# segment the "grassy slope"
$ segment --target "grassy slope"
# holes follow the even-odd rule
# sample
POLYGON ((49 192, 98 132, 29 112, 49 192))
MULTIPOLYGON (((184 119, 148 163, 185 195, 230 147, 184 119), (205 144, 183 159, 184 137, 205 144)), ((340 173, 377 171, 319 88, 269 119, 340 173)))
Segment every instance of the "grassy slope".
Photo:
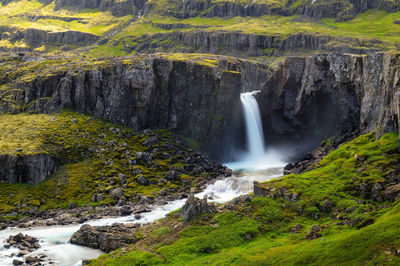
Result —
POLYGON ((109 192, 114 188, 123 187, 124 195, 128 200, 136 201, 136 194, 156 197, 163 188, 173 191, 177 188, 184 188, 186 183, 193 185, 203 178, 208 177, 210 173, 200 173, 191 175, 183 174, 177 180, 158 183, 163 174, 172 169, 179 169, 185 166, 182 155, 178 155, 162 145, 169 143, 181 149, 186 150, 182 145, 172 142, 173 136, 169 131, 163 130, 156 131, 160 141, 157 145, 158 151, 153 154, 153 160, 149 162, 137 160, 135 156, 136 152, 148 151, 154 148, 147 148, 141 144, 148 136, 137 133, 130 129, 116 126, 110 123, 95 119, 91 117, 71 112, 64 112, 57 114, 37 114, 0 115, 0 154, 8 154, 16 156, 28 156, 40 153, 48 153, 60 159, 63 164, 53 176, 34 186, 27 184, 10 184, 0 183, 0 214, 15 211, 20 213, 36 206, 43 210, 51 208, 68 207, 69 203, 74 202, 79 205, 92 204, 109 204, 114 202, 109 192), (133 174, 138 171, 150 181, 150 186, 140 186, 136 181, 140 174, 133 174), (104 201, 92 203, 92 195, 96 192, 104 195, 104 201), (120 175, 125 175, 126 181, 123 186, 120 175))
MULTIPOLYGON (((31 28, 49 31, 49 32, 72 31, 79 31, 100 36, 107 36, 108 33, 120 25, 123 25, 132 19, 132 16, 118 17, 114 17, 109 11, 103 12, 94 9, 74 10, 63 9, 55 10, 55 3, 54 1, 47 5, 37 0, 21 0, 11 2, 6 5, 0 3, 0 26, 15 28, 21 31, 31 28), (33 20, 29 17, 37 17, 42 15, 43 18, 33 20), (65 21, 61 18, 73 18, 73 21, 65 21)), ((0 46, 9 48, 16 47, 30 47, 25 41, 13 41, 7 38, 0 41, 0 46)), ((47 48, 45 47, 40 47, 35 50, 40 51, 47 48)), ((50 45, 47 49, 52 49, 50 45)))
MULTIPOLYGON (((150 35, 158 33, 169 33, 178 29, 167 30, 157 27, 156 23, 173 24, 182 23, 188 25, 186 28, 177 30, 181 31, 190 31, 202 26, 207 26, 207 28, 202 30, 213 31, 236 31, 251 34, 280 35, 294 34, 300 32, 319 35, 330 35, 339 38, 347 37, 350 38, 356 38, 364 42, 366 47, 372 46, 371 41, 376 40, 384 42, 380 44, 372 44, 377 48, 383 50, 395 50, 395 44, 400 42, 400 25, 394 23, 394 21, 400 18, 400 12, 396 13, 389 13, 379 10, 370 10, 347 22, 337 22, 333 19, 312 20, 295 16, 286 17, 273 15, 256 18, 249 17, 221 18, 213 18, 197 17, 186 19, 181 19, 153 14, 151 16, 143 17, 139 20, 125 28, 113 37, 109 43, 91 50, 91 54, 97 56, 104 56, 108 54, 120 55, 127 53, 121 52, 122 47, 121 42, 126 45, 133 46, 137 45, 137 39, 145 34, 150 35)), ((362 48, 357 44, 353 44, 353 48, 362 48)))
MULTIPOLYGON (((379 10, 370 10, 349 21, 339 22, 332 18, 313 20, 297 16, 286 17, 275 15, 265 16, 256 18, 252 17, 217 18, 195 17, 187 19, 178 19, 171 16, 162 15, 169 9, 174 10, 179 3, 175 1, 155 0, 150 1, 151 7, 150 12, 136 21, 129 23, 135 19, 133 15, 119 18, 112 16, 110 12, 103 12, 96 10, 70 10, 66 9, 54 10, 55 5, 53 1, 47 6, 37 0, 21 0, 0 6, 0 26, 14 27, 23 30, 29 28, 34 28, 55 31, 75 30, 90 33, 110 39, 107 44, 91 47, 89 54, 98 57, 127 55, 125 46, 134 47, 138 44, 138 38, 145 36, 150 36, 157 33, 166 33, 174 31, 189 31, 205 26, 207 31, 237 31, 250 34, 285 35, 301 32, 319 35, 330 35, 339 38, 345 37, 361 39, 361 44, 357 43, 350 44, 353 48, 372 47, 383 50, 396 50, 396 43, 400 43, 400 25, 392 23, 400 18, 400 13, 389 13, 379 10), (82 20, 67 22, 58 19, 41 19, 33 21, 27 17, 36 15, 62 17, 72 17, 82 20), (157 23, 166 24, 182 23, 187 25, 187 28, 167 30, 156 26, 157 23), (384 43, 377 43, 373 40, 379 40, 384 43)), ((0 41, 0 46, 9 48, 16 47, 25 47, 30 46, 23 41, 12 42, 7 38, 0 41)), ((53 44, 35 49, 39 51, 57 51, 62 44, 53 44)), ((281 7, 285 2, 265 0, 251 3, 258 3, 281 7)), ((80 49, 79 53, 87 53, 87 49, 80 49)), ((180 47, 177 43, 174 51, 179 51, 180 47)), ((341 42, 335 42, 331 45, 341 45, 341 42)))
POLYGON ((395 169, 400 159, 396 134, 390 133, 377 140, 372 134, 364 135, 332 152, 312 171, 296 176, 288 176, 262 184, 262 186, 279 188, 285 187, 291 191, 301 192, 299 201, 292 202, 278 196, 274 198, 266 197, 257 197, 248 202, 224 208, 220 213, 212 215, 203 215, 189 223, 183 223, 173 214, 155 224, 142 228, 143 240, 126 250, 120 250, 93 261, 91 265, 152 265, 156 264, 189 265, 211 264, 216 265, 328 265, 374 265, 378 264, 399 265, 400 259, 395 252, 400 249, 400 201, 392 202, 379 202, 365 198, 355 193, 359 180, 373 183, 382 182, 387 173, 395 169), (305 235, 312 225, 322 226, 322 237, 312 240, 305 239, 305 235), (333 208, 321 211, 321 201, 331 200, 333 208), (289 231, 294 225, 300 225, 300 229, 295 234, 289 231), (355 154, 366 157, 365 161, 355 160, 355 154), (361 167, 366 169, 361 172, 355 172, 361 167), (320 218, 314 219, 317 212, 320 218))

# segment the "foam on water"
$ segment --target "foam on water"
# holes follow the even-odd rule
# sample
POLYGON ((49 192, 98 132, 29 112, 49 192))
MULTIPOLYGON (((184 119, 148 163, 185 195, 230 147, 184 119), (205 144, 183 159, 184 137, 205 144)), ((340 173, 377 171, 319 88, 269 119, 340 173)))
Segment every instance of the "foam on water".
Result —
MULTIPOLYGON (((202 192, 194 196, 201 198, 205 195, 209 195, 209 201, 220 203, 224 203, 229 201, 238 196, 252 192, 254 181, 266 181, 281 176, 283 172, 283 167, 285 164, 281 156, 277 151, 264 149, 264 139, 260 115, 257 103, 254 97, 255 92, 242 94, 241 98, 245 114, 247 138, 249 149, 247 153, 242 155, 241 161, 224 164, 228 167, 234 170, 234 174, 228 178, 216 181, 215 183, 210 185, 202 192)), ((29 229, 13 228, 0 231, 0 265, 4 266, 13 265, 13 261, 16 257, 10 256, 19 252, 16 248, 4 249, 5 240, 11 235, 21 233, 26 234, 40 239, 41 248, 27 256, 44 254, 58 265, 81 265, 81 260, 95 258, 104 253, 99 250, 89 248, 70 244, 69 240, 73 234, 82 226, 80 225, 68 225, 66 226, 53 226, 29 229)), ((185 199, 170 202, 162 206, 152 206, 152 212, 142 213, 140 219, 136 219, 132 216, 109 218, 89 221, 85 224, 96 226, 110 225, 114 223, 137 223, 146 224, 165 217, 169 213, 182 207, 185 203, 185 199)))

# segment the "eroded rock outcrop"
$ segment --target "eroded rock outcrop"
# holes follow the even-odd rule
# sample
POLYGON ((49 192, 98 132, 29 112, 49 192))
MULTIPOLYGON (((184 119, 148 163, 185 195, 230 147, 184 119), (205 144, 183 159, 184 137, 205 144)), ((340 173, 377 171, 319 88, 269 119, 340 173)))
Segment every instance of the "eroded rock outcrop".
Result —
POLYGON ((212 205, 208 204, 207 199, 207 195, 204 196, 203 199, 196 198, 193 194, 190 194, 184 205, 181 210, 181 213, 182 221, 188 221, 203 213, 212 213, 216 210, 214 205, 212 205))
POLYGON ((0 155, 0 182, 17 183, 25 183, 36 184, 43 180, 55 172, 60 163, 58 159, 51 156, 47 154, 39 154, 35 155, 0 155))
POLYGON ((66 7, 78 9, 98 9, 101 11, 111 11, 114 16, 124 16, 128 15, 133 14, 139 15, 145 4, 147 0, 127 0, 123 1, 113 0, 55 0, 55 9, 58 10, 66 7))
POLYGON ((294 0, 279 2, 267 2, 251 1, 245 2, 223 1, 210 1, 188 0, 171 8, 166 11, 167 14, 180 18, 186 18, 198 16, 213 17, 236 17, 238 16, 245 17, 249 16, 256 17, 273 14, 286 16, 299 15, 315 18, 333 17, 339 20, 347 20, 352 18, 357 14, 372 8, 378 8, 390 12, 395 12, 399 10, 400 6, 398 2, 389 0, 339 0, 331 1, 327 0, 309 1, 294 1, 294 0))
MULTIPOLYGON (((352 53, 363 54, 380 50, 378 46, 384 44, 380 41, 370 42, 354 38, 336 37, 326 35, 302 33, 284 35, 276 34, 272 35, 264 34, 249 34, 238 32, 210 31, 201 30, 196 30, 192 31, 176 31, 169 33, 162 33, 151 35, 147 35, 131 40, 137 44, 135 46, 125 45, 125 51, 130 52, 134 51, 142 53, 147 53, 163 51, 167 52, 171 51, 200 52, 216 54, 231 54, 240 57, 273 56, 278 56, 288 51, 303 50, 330 51, 352 53)), ((384 43, 388 47, 391 45, 384 43)))
POLYGON ((110 252, 117 249, 130 244, 133 244, 138 241, 135 234, 139 225, 135 224, 131 224, 125 225, 116 223, 111 226, 97 226, 83 225, 78 231, 74 233, 70 240, 72 244, 76 244, 102 250, 102 251, 106 252, 110 252))

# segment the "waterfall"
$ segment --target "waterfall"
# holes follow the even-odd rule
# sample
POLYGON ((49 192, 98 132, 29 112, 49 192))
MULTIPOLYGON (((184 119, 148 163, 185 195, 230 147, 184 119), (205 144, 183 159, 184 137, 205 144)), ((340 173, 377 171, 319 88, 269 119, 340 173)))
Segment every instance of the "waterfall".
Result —
POLYGON ((240 97, 243 108, 245 119, 247 140, 248 150, 248 156, 251 157, 256 158, 265 154, 264 146, 264 137, 262 125, 261 118, 258 105, 254 95, 260 91, 255 91, 253 92, 242 93, 240 97))
POLYGON ((264 138, 262 122, 258 104, 254 96, 260 91, 242 93, 240 97, 242 105, 245 122, 247 151, 243 152, 237 151, 236 157, 237 161, 224 163, 225 165, 233 170, 240 171, 259 171, 272 168, 281 168, 286 164, 283 159, 282 154, 278 151, 270 147, 266 150, 264 142, 264 138))

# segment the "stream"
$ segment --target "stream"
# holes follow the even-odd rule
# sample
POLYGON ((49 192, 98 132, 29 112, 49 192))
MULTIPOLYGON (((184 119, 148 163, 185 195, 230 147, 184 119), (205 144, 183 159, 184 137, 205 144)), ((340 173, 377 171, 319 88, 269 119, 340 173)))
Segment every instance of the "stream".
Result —
MULTIPOLYGON (((254 96, 255 92, 250 93, 242 93, 241 98, 246 122, 246 126, 248 150, 241 158, 238 162, 226 163, 225 165, 233 170, 233 176, 222 180, 218 180, 213 184, 209 185, 205 190, 194 196, 201 198, 206 194, 209 198, 209 202, 223 203, 227 202, 238 196, 249 193, 253 191, 253 181, 264 182, 282 176, 285 163, 278 151, 268 150, 267 152, 264 147, 262 127, 258 106, 254 96)), ((12 247, 8 249, 4 247, 6 239, 11 235, 15 235, 19 233, 25 234, 40 239, 41 248, 25 256, 33 256, 44 254, 47 258, 44 264, 67 265, 81 265, 83 259, 89 259, 96 258, 103 253, 102 251, 72 244, 69 241, 74 232, 78 231, 82 224, 78 225, 35 227, 30 229, 22 228, 9 228, 0 232, 0 265, 4 266, 13 265, 13 259, 23 259, 12 255, 20 253, 18 249, 12 247)), ((141 218, 136 220, 134 216, 128 216, 102 219, 89 221, 84 224, 96 226, 110 225, 114 223, 135 223, 146 224, 165 217, 169 213, 182 207, 187 199, 182 199, 169 202, 162 206, 152 206, 152 212, 141 213, 141 218)))

